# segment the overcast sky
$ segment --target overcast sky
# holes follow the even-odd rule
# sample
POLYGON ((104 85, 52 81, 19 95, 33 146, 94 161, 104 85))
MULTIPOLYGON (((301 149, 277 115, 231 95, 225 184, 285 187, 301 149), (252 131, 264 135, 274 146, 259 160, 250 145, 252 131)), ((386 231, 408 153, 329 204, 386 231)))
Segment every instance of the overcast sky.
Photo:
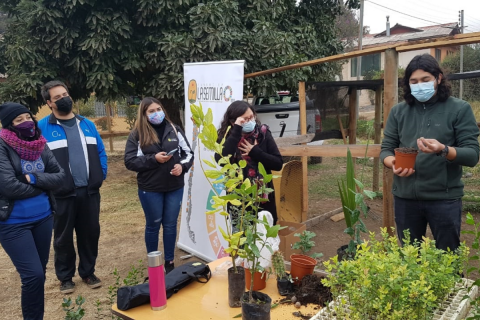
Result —
POLYGON ((390 25, 393 26, 397 23, 412 27, 420 27, 454 22, 458 22, 458 11, 464 9, 465 33, 476 32, 480 32, 480 0, 370 0, 365 0, 364 17, 364 26, 370 26, 370 33, 378 33, 386 30, 386 16, 390 15, 390 25))

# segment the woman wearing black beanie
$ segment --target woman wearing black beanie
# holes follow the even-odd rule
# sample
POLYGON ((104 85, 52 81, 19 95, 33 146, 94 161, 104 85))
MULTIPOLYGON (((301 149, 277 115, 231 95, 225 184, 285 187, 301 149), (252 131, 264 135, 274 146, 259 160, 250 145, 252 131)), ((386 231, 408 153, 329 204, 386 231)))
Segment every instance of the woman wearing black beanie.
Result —
POLYGON ((61 185, 65 177, 64 171, 58 164, 41 133, 33 116, 27 108, 17 103, 10 102, 0 105, 0 120, 2 127, 0 131, 0 244, 11 259, 21 277, 22 285, 21 305, 24 319, 43 319, 44 309, 44 287, 46 267, 49 255, 53 223, 52 215, 55 211, 55 202, 52 191, 61 185))

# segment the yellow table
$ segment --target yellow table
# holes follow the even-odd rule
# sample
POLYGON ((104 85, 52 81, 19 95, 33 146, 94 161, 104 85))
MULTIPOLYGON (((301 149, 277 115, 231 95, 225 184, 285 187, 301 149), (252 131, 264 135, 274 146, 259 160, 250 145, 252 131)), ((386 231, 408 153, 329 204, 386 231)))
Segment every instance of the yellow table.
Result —
MULTIPOLYGON (((193 319, 224 320, 231 319, 235 316, 241 314, 241 308, 230 308, 228 304, 228 289, 227 270, 229 266, 230 258, 226 257, 209 263, 210 268, 212 272, 212 276, 209 282, 205 284, 193 282, 168 299, 167 304, 167 308, 161 311, 152 311, 149 304, 143 305, 126 311, 122 311, 117 308, 116 303, 112 307, 112 313, 117 316, 123 319, 148 320, 152 319, 171 320, 189 320, 193 319)), ((314 310, 314 306, 310 305, 297 309, 291 304, 281 304, 271 310, 271 320, 282 320, 286 319, 299 320, 291 313, 299 311, 303 314, 315 315, 320 310, 314 310)), ((272 299, 272 304, 283 299, 278 293, 275 280, 272 276, 268 281, 265 289, 261 291, 269 295, 272 299)))

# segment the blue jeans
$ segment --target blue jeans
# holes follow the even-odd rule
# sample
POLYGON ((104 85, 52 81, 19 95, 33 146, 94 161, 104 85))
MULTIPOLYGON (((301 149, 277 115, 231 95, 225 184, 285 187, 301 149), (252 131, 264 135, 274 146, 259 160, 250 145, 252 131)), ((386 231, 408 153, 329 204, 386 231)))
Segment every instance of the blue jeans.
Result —
POLYGON ((397 234, 400 239, 404 239, 403 231, 409 228, 411 243, 416 239, 420 241, 426 235, 427 224, 430 226, 437 248, 445 250, 448 248, 453 252, 460 244, 460 237, 462 206, 462 199, 436 200, 423 201, 421 200, 412 200, 394 197, 395 220, 397 228, 397 234))
POLYGON ((53 215, 37 221, 20 224, 0 224, 0 243, 10 258, 21 278, 22 285, 21 292, 21 302, 23 318, 29 320, 43 319, 44 311, 44 288, 46 267, 48 262, 53 225, 53 215))
POLYGON ((164 253, 165 261, 174 261, 174 256, 175 244, 177 233, 177 222, 183 197, 184 187, 170 192, 165 192, 161 193, 138 190, 139 198, 146 218, 145 237, 147 252, 157 251, 160 226, 163 225, 163 235, 164 253))

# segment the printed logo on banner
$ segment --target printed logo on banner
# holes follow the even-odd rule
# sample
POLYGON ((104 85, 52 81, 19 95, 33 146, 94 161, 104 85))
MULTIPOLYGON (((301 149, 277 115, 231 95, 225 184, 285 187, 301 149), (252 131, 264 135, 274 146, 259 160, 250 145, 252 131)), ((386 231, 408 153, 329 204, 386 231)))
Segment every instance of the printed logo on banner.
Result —
POLYGON ((195 103, 196 102, 197 90, 197 85, 196 80, 193 79, 189 81, 188 90, 188 99, 191 104, 195 103))
POLYGON ((235 100, 233 97, 233 90, 230 85, 216 84, 217 85, 209 84, 199 84, 198 86, 196 81, 193 79, 189 81, 188 90, 188 101, 192 104, 197 101, 202 102, 217 102, 221 103, 225 101, 226 102, 234 102, 235 100))

